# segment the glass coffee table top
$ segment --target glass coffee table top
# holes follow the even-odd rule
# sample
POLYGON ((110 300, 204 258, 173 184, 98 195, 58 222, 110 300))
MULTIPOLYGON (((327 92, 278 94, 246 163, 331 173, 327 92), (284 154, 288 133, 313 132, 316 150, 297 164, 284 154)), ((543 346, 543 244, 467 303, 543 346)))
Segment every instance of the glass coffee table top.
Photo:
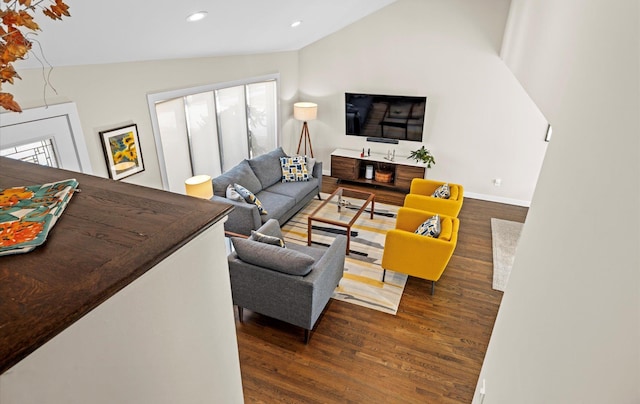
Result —
POLYGON ((318 222, 334 226, 345 228, 345 231, 347 239, 346 254, 349 254, 350 248, 351 228, 356 221, 365 210, 368 205, 370 205, 370 218, 373 220, 375 204, 375 194, 370 192, 363 191, 344 187, 338 187, 331 195, 324 200, 320 206, 309 215, 308 220, 308 245, 312 245, 312 236, 313 222, 318 222))

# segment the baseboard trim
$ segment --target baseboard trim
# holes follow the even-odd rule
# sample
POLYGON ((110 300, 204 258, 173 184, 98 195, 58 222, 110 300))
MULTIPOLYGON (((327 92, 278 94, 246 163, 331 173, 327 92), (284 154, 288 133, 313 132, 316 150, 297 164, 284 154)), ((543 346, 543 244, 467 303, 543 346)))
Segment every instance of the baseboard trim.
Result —
POLYGON ((483 194, 469 192, 465 191, 464 196, 465 197, 493 202, 501 203, 518 206, 530 207, 531 201, 528 201, 515 199, 483 194))

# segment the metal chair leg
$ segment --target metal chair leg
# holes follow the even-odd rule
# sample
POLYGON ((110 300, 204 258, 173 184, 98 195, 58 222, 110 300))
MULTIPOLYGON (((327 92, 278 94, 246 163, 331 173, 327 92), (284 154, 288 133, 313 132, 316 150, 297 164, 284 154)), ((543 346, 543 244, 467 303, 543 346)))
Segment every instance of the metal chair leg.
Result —
POLYGON ((239 322, 242 323, 243 323, 243 308, 239 306, 237 306, 238 308, 238 312, 239 322))
POLYGON ((310 335, 311 330, 305 329, 304 332, 304 343, 307 344, 309 343, 310 335))
POLYGON ((386 269, 383 269, 383 274, 382 281, 384 284, 386 273, 386 269))
POLYGON ((432 297, 434 295, 435 287, 435 283, 437 282, 433 281, 432 282, 431 293, 432 297))

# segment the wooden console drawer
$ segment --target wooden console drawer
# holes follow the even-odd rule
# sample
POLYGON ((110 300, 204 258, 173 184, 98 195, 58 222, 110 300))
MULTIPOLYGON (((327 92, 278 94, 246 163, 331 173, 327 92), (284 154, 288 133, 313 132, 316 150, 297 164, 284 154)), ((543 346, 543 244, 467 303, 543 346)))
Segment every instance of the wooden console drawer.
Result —
POLYGON ((335 156, 331 155, 331 176, 336 178, 348 180, 354 180, 358 178, 359 174, 360 162, 359 160, 345 157, 335 156))
POLYGON ((410 189, 411 182, 413 178, 424 178, 425 172, 425 168, 421 167, 416 167, 401 165, 397 165, 395 175, 395 186, 398 188, 408 190, 410 189))

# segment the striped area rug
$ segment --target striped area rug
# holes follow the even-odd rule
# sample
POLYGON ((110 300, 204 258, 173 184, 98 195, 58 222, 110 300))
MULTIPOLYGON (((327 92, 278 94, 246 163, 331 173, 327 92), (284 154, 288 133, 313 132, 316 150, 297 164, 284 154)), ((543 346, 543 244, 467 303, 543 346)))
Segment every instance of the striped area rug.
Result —
MULTIPOLYGON (((370 218, 370 206, 361 214, 351 230, 350 254, 346 258, 344 275, 334 293, 333 298, 395 315, 397 311, 407 279, 408 275, 387 271, 384 284, 381 280, 383 272, 381 262, 386 231, 394 227, 398 207, 380 203, 375 203, 374 218, 370 218)), ((283 226, 282 230, 286 241, 301 244, 307 244, 307 218, 322 202, 314 198, 310 203, 283 226)), ((314 245, 324 246, 329 245, 337 234, 345 234, 346 229, 341 227, 335 227, 314 221, 313 235, 312 240, 314 245)), ((348 205, 347 209, 359 209, 364 201, 347 197, 348 205)), ((337 212, 337 207, 334 203, 335 209, 328 209, 324 211, 334 219, 340 218, 341 214, 337 212)), ((324 201, 329 194, 321 194, 324 201)), ((349 221, 342 215, 342 221, 349 221)))

